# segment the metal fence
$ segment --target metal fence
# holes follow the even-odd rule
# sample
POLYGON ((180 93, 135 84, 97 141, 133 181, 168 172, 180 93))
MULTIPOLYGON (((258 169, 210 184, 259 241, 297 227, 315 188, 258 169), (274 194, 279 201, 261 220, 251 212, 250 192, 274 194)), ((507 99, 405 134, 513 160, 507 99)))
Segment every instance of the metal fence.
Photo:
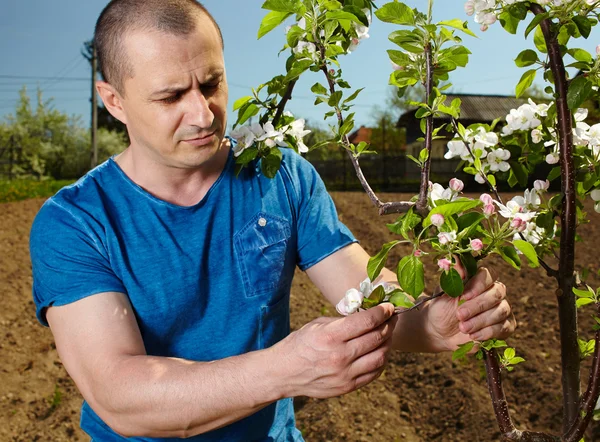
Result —
MULTIPOLYGON (((364 175, 373 189, 377 191, 387 191, 406 192, 418 190, 421 170, 418 165, 405 156, 384 156, 374 155, 360 157, 360 165, 364 175)), ((311 161, 329 190, 340 190, 344 191, 357 190, 363 190, 357 177, 353 166, 349 158, 311 161)), ((431 180, 442 183, 447 182, 453 177, 459 177, 467 181, 472 179, 467 175, 455 172, 459 162, 455 160, 431 159, 431 180)))

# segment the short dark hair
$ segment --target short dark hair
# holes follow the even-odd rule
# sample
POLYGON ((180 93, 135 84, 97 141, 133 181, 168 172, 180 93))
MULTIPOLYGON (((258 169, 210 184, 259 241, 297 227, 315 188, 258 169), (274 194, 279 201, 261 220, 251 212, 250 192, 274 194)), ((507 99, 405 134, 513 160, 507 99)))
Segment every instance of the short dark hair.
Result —
POLYGON ((120 93, 124 93, 123 87, 126 76, 133 77, 133 68, 129 62, 123 46, 123 40, 126 33, 135 30, 151 29, 178 36, 187 36, 195 30, 199 14, 203 14, 209 18, 216 27, 223 46, 223 38, 220 28, 213 17, 202 4, 195 0, 111 0, 101 13, 96 24, 93 42, 96 48, 99 67, 102 77, 120 93))

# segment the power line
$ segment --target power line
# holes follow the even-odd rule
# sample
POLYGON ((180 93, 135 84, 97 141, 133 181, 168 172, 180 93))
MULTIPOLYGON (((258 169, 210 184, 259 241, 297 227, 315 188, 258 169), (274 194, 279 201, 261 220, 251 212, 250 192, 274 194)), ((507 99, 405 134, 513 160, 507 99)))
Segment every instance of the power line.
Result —
POLYGON ((89 78, 79 77, 59 77, 53 76, 55 77, 41 76, 30 76, 8 75, 0 75, 0 79, 23 79, 40 80, 75 81, 89 81, 89 78))

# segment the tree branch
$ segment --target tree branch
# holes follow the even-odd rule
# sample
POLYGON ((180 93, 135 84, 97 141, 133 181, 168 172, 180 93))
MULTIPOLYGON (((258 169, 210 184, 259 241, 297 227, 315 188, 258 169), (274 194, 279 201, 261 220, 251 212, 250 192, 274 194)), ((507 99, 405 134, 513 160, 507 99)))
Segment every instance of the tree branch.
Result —
MULTIPOLYGON (((593 416, 594 410, 600 396, 600 329, 595 332, 595 346, 592 365, 589 376, 588 386, 582 398, 577 416, 571 427, 564 437, 564 442, 577 442, 581 439, 593 416)), ((597 303, 597 309, 599 309, 597 303)))
POLYGON ((555 436, 537 432, 521 431, 515 428, 510 417, 510 413, 503 389, 501 377, 501 370, 498 361, 498 356, 495 349, 488 350, 483 350, 484 362, 486 370, 488 389, 492 400, 492 404, 501 433, 504 441, 535 442, 560 442, 560 438, 555 436))
POLYGON ((273 126, 277 127, 276 126, 280 119, 283 114, 285 107, 287 103, 292 97, 292 93, 295 86, 297 80, 293 80, 288 83, 286 90, 281 100, 278 104, 276 113, 273 120, 273 126))
MULTIPOLYGON (((344 134, 342 141, 355 170, 357 176, 363 188, 373 203, 378 209, 380 215, 396 213, 405 213, 416 204, 412 202, 382 202, 377 196, 369 184, 362 171, 357 157, 352 152, 350 148, 350 142, 348 136, 344 134)), ((323 62, 321 69, 325 76, 328 83, 330 94, 335 93, 335 83, 329 72, 325 63, 325 48, 314 31, 313 34, 323 62)), ((334 108, 338 121, 339 127, 343 127, 344 119, 340 108, 337 104, 334 108)))
MULTIPOLYGON (((416 207, 418 212, 421 216, 426 217, 429 210, 427 202, 431 161, 431 156, 433 132, 433 114, 426 116, 425 148, 427 152, 427 158, 421 170, 421 179, 419 197, 416 207)), ((433 59, 431 43, 429 41, 424 48, 424 52, 426 59, 426 80, 425 84, 426 100, 429 104, 433 89, 433 77, 434 73, 433 66, 433 59)))
MULTIPOLYGON (((576 218, 576 204, 575 171, 573 155, 572 130, 572 116, 567 104, 568 85, 565 68, 558 41, 551 28, 552 23, 548 18, 540 23, 548 51, 550 66, 555 83, 560 155, 561 175, 561 186, 564 197, 561 214, 561 231, 559 265, 559 286, 558 295, 561 348, 563 403, 563 433, 567 432, 578 417, 580 389, 580 366, 578 342, 577 317, 574 294, 572 290, 575 284, 574 265, 576 218)), ((529 9, 536 15, 545 13, 545 9, 533 2, 529 9)))

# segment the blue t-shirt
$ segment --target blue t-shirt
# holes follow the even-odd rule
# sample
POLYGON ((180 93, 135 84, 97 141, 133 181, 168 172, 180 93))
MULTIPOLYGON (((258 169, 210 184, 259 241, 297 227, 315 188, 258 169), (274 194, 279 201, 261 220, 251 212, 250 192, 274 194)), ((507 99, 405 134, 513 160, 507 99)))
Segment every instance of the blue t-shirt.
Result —
MULTIPOLYGON (((317 173, 309 163, 291 150, 283 149, 282 168, 274 179, 263 177, 257 166, 244 169, 236 178, 234 158, 231 151, 222 174, 201 201, 190 207, 177 206, 154 197, 130 180, 111 158, 74 184, 63 189, 45 203, 36 217, 31 231, 30 248, 33 267, 33 294, 39 321, 47 325, 43 310, 51 305, 64 305, 98 293, 111 291, 125 293, 131 301, 148 355, 184 358, 195 361, 210 361, 269 347, 289 334, 289 294, 295 267, 304 270, 356 240, 339 220, 334 205, 317 173)), ((190 439, 196 441, 302 441, 302 436, 295 426, 292 399, 284 399, 226 427, 190 439)), ((105 442, 129 440, 146 441, 179 439, 124 438, 113 432, 84 401, 80 425, 93 439, 105 442)))

